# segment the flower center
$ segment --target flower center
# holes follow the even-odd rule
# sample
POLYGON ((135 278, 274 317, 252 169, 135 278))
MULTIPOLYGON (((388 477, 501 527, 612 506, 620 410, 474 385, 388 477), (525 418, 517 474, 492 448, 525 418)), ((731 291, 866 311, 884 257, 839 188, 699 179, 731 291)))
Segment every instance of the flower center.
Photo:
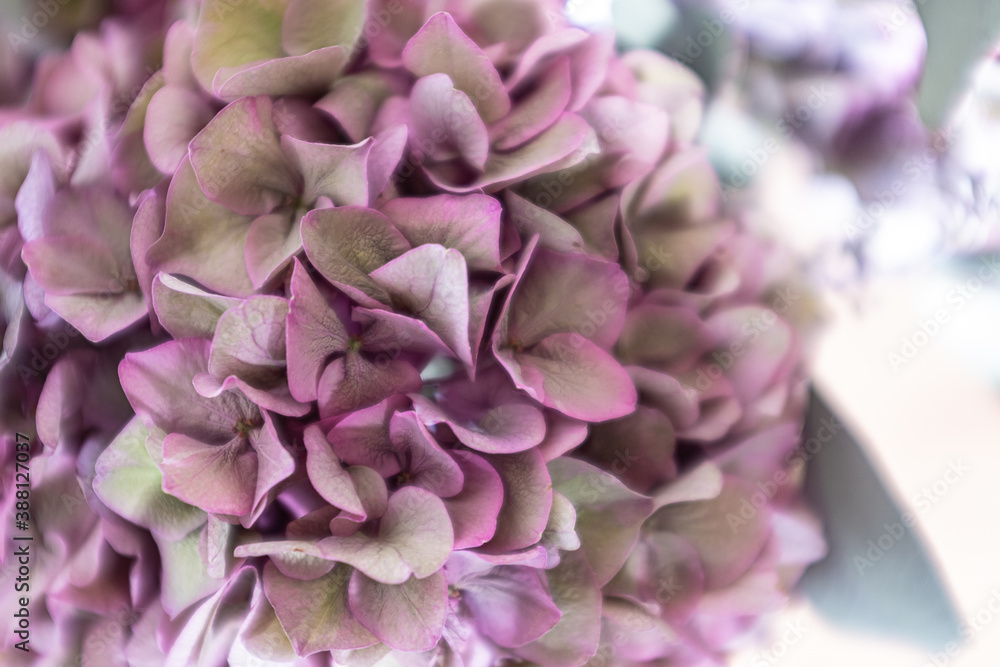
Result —
POLYGON ((507 341, 507 347, 511 348, 517 353, 523 353, 525 347, 523 343, 516 339, 512 338, 507 341))
POLYGON ((254 420, 245 417, 238 420, 233 427, 233 433, 241 436, 245 438, 248 437, 250 432, 255 426, 254 420))

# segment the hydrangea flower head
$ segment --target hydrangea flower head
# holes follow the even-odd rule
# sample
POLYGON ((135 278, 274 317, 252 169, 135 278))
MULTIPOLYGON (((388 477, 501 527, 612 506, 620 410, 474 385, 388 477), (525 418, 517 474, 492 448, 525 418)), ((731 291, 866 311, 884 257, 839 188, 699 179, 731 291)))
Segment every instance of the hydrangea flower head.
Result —
MULTIPOLYGON (((613 664, 712 664, 758 616, 782 604, 803 567, 823 553, 822 537, 791 484, 740 527, 728 519, 794 447, 803 404, 795 331, 778 315, 765 267, 769 251, 718 207, 716 177, 694 137, 702 91, 688 71, 653 52, 616 56, 612 36, 570 27, 552 2, 409 3, 350 0, 209 0, 177 4, 179 20, 160 27, 163 66, 139 88, 124 114, 105 116, 96 140, 79 146, 77 135, 38 117, 5 126, 28 146, 10 183, 3 320, 12 340, 2 373, 49 332, 68 325, 83 334, 51 368, 39 369, 34 429, 47 447, 35 454, 85 489, 80 525, 64 542, 86 544, 99 564, 71 583, 117 594, 96 612, 57 579, 37 596, 59 633, 120 603, 130 614, 108 656, 129 665, 583 665, 612 656, 613 664), (102 379, 93 400, 70 399, 87 375, 102 379)), ((87 638, 45 654, 92 659, 87 638)), ((116 17, 138 35, 146 19, 116 17)))

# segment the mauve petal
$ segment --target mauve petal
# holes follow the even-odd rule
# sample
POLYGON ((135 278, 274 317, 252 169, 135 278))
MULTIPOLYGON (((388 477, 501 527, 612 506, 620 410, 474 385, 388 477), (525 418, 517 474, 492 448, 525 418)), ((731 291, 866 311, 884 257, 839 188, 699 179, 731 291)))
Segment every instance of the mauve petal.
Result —
POLYGON ((615 95, 608 95, 591 99, 579 112, 597 132, 602 141, 603 152, 607 154, 621 154, 625 159, 639 162, 649 167, 659 164, 670 139, 668 118, 665 112, 655 107, 615 95))
POLYGON ((670 504, 657 510, 648 522, 647 530, 673 533, 690 542, 697 550, 704 572, 706 589, 721 588, 733 583, 743 575, 761 552, 770 535, 770 509, 766 506, 759 508, 750 505, 750 498, 760 490, 749 482, 726 475, 721 492, 715 498, 694 502, 670 504), (747 513, 747 505, 755 511, 747 513))
POLYGON ((326 419, 373 406, 391 396, 419 390, 422 384, 419 373, 410 363, 402 360, 378 358, 373 363, 363 353, 348 351, 344 356, 334 360, 326 367, 319 380, 316 391, 321 418, 326 419))
POLYGON ((249 610, 250 598, 258 588, 258 575, 256 569, 247 566, 235 573, 218 592, 184 617, 183 626, 169 647, 162 667, 185 667, 192 664, 221 664, 226 658, 240 628, 240 624, 232 622, 234 618, 242 618, 249 610))
MULTIPOLYGON (((704 575, 697 550, 685 539, 675 534, 663 532, 652 532, 643 538, 643 542, 633 551, 633 555, 644 558, 648 571, 644 572, 636 594, 650 602, 656 602, 660 607, 662 618, 678 626, 687 623, 695 612, 704 594, 704 575)), ((614 592, 618 580, 610 584, 608 592, 614 592)))
POLYGON ((160 584, 161 588, 160 601, 164 610, 171 618, 175 618, 192 604, 212 594, 224 584, 226 580, 210 576, 200 555, 198 549, 202 528, 196 528, 181 539, 174 539, 153 535, 161 561, 160 584))
POLYGON ((60 295, 50 294, 45 297, 45 304, 92 342, 99 342, 127 328, 145 317, 147 313, 145 301, 140 293, 129 291, 109 300, 104 295, 60 295))
POLYGON ((369 4, 369 15, 373 17, 390 16, 384 23, 380 20, 381 29, 369 35, 369 54, 374 62, 382 68, 392 69, 402 65, 401 54, 408 40, 419 31, 427 19, 433 4, 430 0, 410 0, 406 2, 396 2, 392 0, 372 0, 369 4))
POLYGON ((496 469, 477 455, 461 450, 451 450, 450 454, 462 470, 465 482, 463 489, 460 493, 444 500, 445 505, 453 524, 455 550, 479 547, 491 539, 495 535, 498 516, 502 506, 504 496, 503 485, 496 469))
POLYGON ((230 441, 235 423, 249 410, 256 410, 244 397, 231 393, 215 399, 204 398, 193 389, 192 380, 198 374, 207 371, 210 343, 202 339, 186 339, 177 341, 170 341, 146 351, 127 353, 118 368, 122 387, 136 413, 148 427, 156 426, 166 432, 181 432, 209 443, 221 444, 230 441))
POLYGON ((552 600, 543 571, 525 566, 500 566, 462 583, 459 587, 463 600, 475 618, 479 629, 488 637, 501 646, 510 648, 520 646, 537 639, 551 629, 560 619, 562 614, 552 600))
POLYGON ((293 257, 302 249, 300 228, 302 219, 296 214, 285 212, 260 216, 254 220, 248 231, 244 253, 247 271, 255 288, 260 289, 276 282, 293 257))
POLYGON ((637 232, 648 228, 676 227, 710 221, 718 217, 720 202, 718 177, 704 147, 692 147, 686 150, 674 152, 644 182, 629 186, 623 194, 623 200, 628 205, 622 207, 630 212, 630 224, 637 232))
POLYGON ((510 373, 516 384, 542 403, 557 410, 570 417, 592 422, 598 422, 623 416, 633 411, 637 400, 637 393, 627 373, 613 357, 583 337, 575 334, 553 334, 527 352, 510 354, 510 349, 497 350, 497 357, 510 373))
POLYGON ((361 342, 363 351, 376 353, 377 362, 384 365, 404 350, 411 353, 438 354, 454 357, 454 353, 426 323, 412 317, 386 310, 372 310, 355 306, 352 312, 352 319, 363 326, 364 331, 361 342))
POLYGON ((292 396, 301 401, 312 401, 317 399, 317 387, 327 358, 332 354, 347 351, 348 333, 337 314, 320 292, 298 259, 294 259, 290 290, 291 296, 287 321, 287 369, 289 387, 292 396))
POLYGON ((288 0, 281 29, 282 45, 287 53, 294 56, 302 55, 314 50, 330 46, 344 46, 350 49, 361 34, 365 17, 365 3, 354 0, 288 0))
POLYGON ((552 484, 543 459, 538 451, 533 449, 514 454, 483 456, 496 469, 503 483, 504 502, 498 518, 497 529, 493 539, 482 547, 482 553, 500 554, 528 547, 537 543, 545 529, 552 501, 552 484))
POLYGON ((118 514, 168 540, 178 540, 202 524, 206 518, 204 511, 163 492, 162 488, 162 474, 146 450, 145 443, 148 432, 138 418, 133 418, 122 430, 98 459, 95 466, 94 491, 102 501, 118 514))
POLYGON ((406 458, 408 465, 405 471, 410 477, 407 483, 427 490, 441 498, 456 496, 464 487, 464 475, 460 466, 440 446, 412 411, 394 413, 390 421, 390 439, 406 458))
POLYGON ((588 423, 573 419, 552 410, 547 410, 545 414, 546 422, 546 437, 538 447, 546 462, 550 461, 572 450, 584 442, 588 435, 589 430, 588 423))
POLYGON ((564 57, 557 60, 543 76, 535 89, 524 99, 519 101, 510 113, 490 128, 490 136, 491 142, 497 150, 504 151, 516 148, 550 126, 560 117, 571 97, 571 72, 569 60, 564 57))
POLYGON ((640 664, 655 661, 667 655, 676 656, 676 649, 681 640, 679 635, 671 626, 648 608, 633 600, 605 596, 602 608, 602 642, 614 640, 617 651, 620 657, 640 664))
POLYGON ((485 122, 492 122, 506 115, 510 109, 510 101, 500 76, 486 54, 459 28, 450 15, 444 12, 439 12, 430 18, 417 34, 410 39, 402 53, 404 66, 418 77, 439 73, 447 74, 454 83, 455 87, 466 94, 476 107, 485 122))
POLYGON ((442 189, 449 192, 462 193, 483 190, 493 192, 539 173, 549 172, 573 165, 584 159, 586 155, 597 151, 594 132, 585 121, 575 114, 565 113, 553 124, 530 141, 508 153, 491 152, 486 164, 484 173, 472 183, 465 185, 455 185, 439 177, 432 171, 429 175, 431 180, 442 189))
POLYGON ((514 282, 514 276, 510 274, 505 274, 495 281, 485 281, 479 278, 470 278, 469 297, 469 337, 472 354, 472 363, 474 367, 478 362, 479 356, 484 348, 489 349, 483 343, 493 309, 495 294, 505 289, 514 282))
POLYGON ((384 477, 388 478, 400 472, 401 468, 396 449, 389 437, 389 420, 395 411, 405 406, 407 402, 405 397, 393 397, 369 408, 358 410, 347 416, 328 432, 327 436, 340 460, 351 465, 363 465, 371 467, 384 477))
POLYGON ((165 208, 167 184, 163 183, 155 189, 148 190, 139 196, 136 213, 133 220, 130 241, 130 252, 138 284, 146 300, 154 333, 159 333, 159 323, 154 312, 153 293, 153 283, 155 272, 147 260, 148 249, 162 236, 165 217, 165 208))
POLYGON ((618 193, 613 192, 596 200, 587 203, 567 213, 567 219, 575 228, 579 230, 592 254, 615 262, 619 261, 621 255, 618 238, 619 225, 617 223, 620 212, 620 197, 618 193))
POLYGON ((566 109, 573 111, 582 108, 598 90, 605 79, 609 62, 614 49, 614 35, 610 30, 595 35, 577 28, 564 28, 542 36, 527 48, 522 56, 514 73, 507 81, 508 89, 515 89, 548 60, 563 55, 568 56, 571 68, 572 94, 566 109))
POLYGON ((350 608, 356 619, 385 644, 395 649, 410 652, 427 651, 433 648, 441 638, 449 605, 447 583, 442 572, 437 572, 423 579, 412 577, 401 584, 389 585, 372 580, 357 570, 351 578, 349 589, 350 608))
POLYGON ((231 5, 225 0, 205 0, 200 9, 198 26, 191 55, 191 64, 198 81, 206 91, 212 91, 213 82, 219 69, 239 67, 247 64, 280 58, 284 54, 281 43, 281 26, 287 0, 276 2, 252 2, 238 8, 231 5))
POLYGON ((210 201, 203 193, 188 159, 184 159, 172 179, 167 196, 165 225, 162 237, 150 247, 146 258, 153 271, 163 271, 189 276, 205 287, 228 296, 247 296, 254 290, 245 267, 244 248, 252 217, 235 214, 225 207, 210 201))
POLYGON ((320 548, 326 558, 351 565, 375 580, 389 584, 404 583, 412 574, 419 578, 425 578, 437 572, 444 564, 453 548, 453 530, 446 510, 441 500, 423 489, 412 487, 403 487, 390 496, 386 513, 380 520, 377 536, 369 536, 361 532, 345 537, 331 537, 320 541, 320 548))
POLYGON ((264 568, 263 580, 265 592, 274 609, 282 628, 291 641, 297 655, 305 656, 322 651, 368 647, 378 641, 355 619, 348 607, 348 585, 353 569, 344 565, 339 565, 323 577, 310 581, 300 581, 281 574, 273 564, 269 563, 264 568))
POLYGON ((367 275, 371 272, 407 251, 410 245, 385 216, 373 210, 357 207, 315 210, 306 215, 302 222, 302 236, 306 254, 313 265, 326 279, 363 305, 374 308, 389 302, 388 292, 367 275))
POLYGON ((257 485, 257 455, 244 438, 236 437, 224 445, 208 445, 178 433, 170 433, 164 440, 164 459, 160 466, 164 476, 163 487, 166 492, 190 504, 210 512, 238 516, 248 514, 253 510, 255 489, 257 485))
POLYGON ((695 310, 650 304, 643 304, 629 310, 617 345, 622 362, 655 366, 667 371, 685 371, 691 368, 702 354, 712 348, 716 342, 715 332, 702 322, 695 310))
POLYGON ((115 278, 117 271, 117 263, 110 249, 98 240, 79 236, 56 236, 44 238, 24 244, 21 252, 22 258, 36 280, 48 294, 59 295, 98 294, 117 294, 123 291, 123 286, 115 278))
POLYGON ((556 625, 540 638, 513 651, 517 656, 539 664, 564 665, 582 665, 597 652, 600 640, 602 598, 599 586, 581 551, 565 553, 559 566, 546 572, 552 599, 562 615, 556 625))
POLYGON ((218 322, 209 359, 209 372, 194 377, 195 390, 205 397, 216 397, 229 390, 236 388, 262 408, 272 410, 286 416, 304 416, 311 407, 292 398, 289 391, 285 371, 285 323, 288 312, 288 301, 279 297, 255 296, 226 311, 218 322))
POLYGON ((623 54, 621 60, 632 72, 637 81, 636 94, 640 101, 658 106, 669 114, 670 130, 676 141, 687 143, 694 142, 701 123, 705 90, 704 84, 695 72, 682 63, 659 52, 645 49, 636 49, 623 54))
POLYGON ((194 46, 195 32, 195 26, 187 20, 177 20, 168 29, 165 38, 163 56, 163 73, 167 84, 188 88, 196 88, 198 83, 192 68, 191 53, 194 46))
POLYGON ((717 497, 722 490, 725 481, 722 473, 718 466, 711 462, 704 462, 680 476, 658 491, 654 497, 654 502, 658 508, 671 504, 707 500, 717 497))
POLYGON ((365 512, 351 477, 341 465, 318 425, 310 425, 304 433, 304 441, 307 452, 306 469, 314 489, 328 502, 333 506, 355 515, 364 517, 365 512))
POLYGON ((241 628, 237 641, 229 655, 229 663, 235 667, 251 667, 255 660, 260 660, 287 663, 295 661, 296 655, 289 639, 282 628, 273 607, 262 592, 262 582, 250 611, 241 628))
POLYGON ((489 140, 486 126, 467 95, 460 90, 455 89, 450 78, 445 74, 434 74, 419 79, 414 86, 410 98, 410 113, 409 136, 411 143, 411 151, 420 156, 420 160, 443 161, 454 157, 456 151, 469 165, 483 172, 489 152, 489 140))
POLYGON ((625 562, 638 537, 641 526, 653 511, 653 502, 648 498, 632 491, 614 476, 582 461, 562 457, 547 464, 554 489, 567 498, 577 510, 576 531, 580 539, 582 551, 598 582, 602 586, 612 579, 625 562))
POLYGON ((541 541, 547 552, 546 570, 561 563, 561 551, 575 551, 581 547, 581 542, 576 530, 577 513, 571 502, 564 496, 557 492, 553 492, 553 502, 546 528, 541 541))
POLYGON ((144 145, 154 166, 165 174, 173 174, 180 163, 187 156, 189 143, 213 119, 213 111, 199 94, 191 90, 178 86, 166 86, 155 93, 149 103, 143 134, 144 145))
MULTIPOLYGON (((732 384, 737 397, 745 403, 759 397, 771 382, 781 374, 792 360, 796 342, 794 333, 790 325, 776 315, 772 310, 757 305, 750 305, 724 310, 714 314, 706 323, 714 333, 718 341, 728 349, 740 351, 733 354, 732 367, 725 370, 732 384), (737 343, 740 347, 734 348, 737 343)), ((715 357, 719 365, 724 364, 715 357)))
POLYGON ((166 273, 158 273, 152 281, 152 300, 157 317, 165 330, 176 339, 196 337, 210 338, 214 335, 219 319, 226 310, 240 303, 238 299, 208 292, 166 273))
POLYGON ((743 410, 740 402, 732 396, 725 396, 701 401, 698 419, 693 425, 677 433, 680 439, 707 442, 717 440, 725 436, 740 419, 743 415, 743 410))
POLYGON ((252 430, 249 435, 249 440, 257 455, 257 478, 253 509, 249 516, 240 517, 245 529, 253 524, 276 494, 275 488, 295 471, 295 460, 281 442, 271 415, 266 411, 262 411, 264 424, 259 428, 252 430))
POLYGON ((427 424, 447 423, 460 442, 472 449, 489 454, 509 454, 529 449, 541 443, 545 435, 545 421, 541 410, 525 403, 510 403, 499 405, 488 410, 473 423, 449 414, 446 407, 442 407, 422 395, 414 394, 410 396, 418 415, 427 424))
POLYGON ((226 311, 219 320, 213 340, 209 361, 209 372, 218 377, 237 375, 252 383, 268 383, 276 376, 283 376, 285 364, 285 323, 289 310, 288 300, 274 296, 253 296, 226 311))
POLYGON ((627 276, 618 264, 576 255, 563 255, 540 248, 534 252, 526 270, 515 290, 509 312, 508 335, 526 347, 534 344, 555 333, 573 333, 588 339, 602 348, 609 349, 618 338, 625 320, 626 306, 630 288, 627 276))
POLYGON ((368 181, 369 203, 373 203, 386 188, 394 174, 405 151, 408 139, 408 130, 406 125, 399 125, 381 131, 375 138, 375 143, 369 155, 367 174, 368 181))
POLYGON ((15 204, 17 219, 17 228, 24 242, 28 243, 42 237, 44 229, 45 210, 54 198, 57 184, 50 158, 44 150, 39 150, 32 156, 30 167, 16 195, 15 204))
POLYGON ((369 201, 367 176, 369 155, 375 142, 371 137, 357 144, 348 146, 307 142, 284 135, 280 141, 283 149, 304 179, 303 201, 309 203, 315 202, 321 196, 329 197, 336 206, 356 205, 365 206, 369 201))
POLYGON ((302 95, 318 95, 324 93, 348 63, 351 52, 340 46, 332 46, 313 51, 305 55, 279 58, 240 68, 225 68, 219 71, 214 80, 213 89, 221 99, 229 101, 247 96, 260 95, 279 96, 302 95))
POLYGON ((209 198, 237 213, 259 215, 267 214, 290 197, 295 198, 299 194, 300 182, 281 146, 281 140, 273 119, 271 99, 265 96, 243 98, 230 104, 216 115, 212 120, 190 143, 190 161, 202 189, 209 198))
POLYGON ((594 425, 591 432, 591 437, 583 451, 587 459, 611 470, 632 489, 641 493, 648 493, 677 475, 677 464, 674 457, 676 444, 674 427, 668 417, 658 410, 641 405, 638 405, 635 412, 623 418, 594 425))
POLYGON ((517 87, 531 75, 536 73, 540 66, 548 60, 554 60, 557 55, 576 47, 583 43, 591 35, 587 31, 574 27, 559 27, 559 28, 541 36, 530 44, 521 55, 514 72, 507 78, 506 84, 510 90, 517 87))
POLYGON ((380 209, 413 247, 428 244, 437 244, 457 250, 462 253, 470 270, 501 271, 499 249, 502 207, 498 200, 481 194, 458 196, 446 194, 420 198, 398 198, 389 201, 380 209))
POLYGON ((427 244, 409 251, 372 272, 370 277, 391 295, 392 301, 401 305, 404 312, 424 322, 450 349, 459 360, 471 366, 472 360, 469 337, 468 274, 464 258, 460 252, 435 244, 427 244))
POLYGON ((685 429, 693 425, 698 420, 699 406, 697 392, 688 390, 673 376, 638 366, 627 366, 626 370, 635 385, 640 397, 640 402, 656 408, 666 415, 676 429, 685 429))
POLYGON ((587 249, 585 241, 579 230, 555 214, 508 190, 504 193, 509 219, 522 237, 529 238, 538 233, 539 237, 538 246, 562 254, 585 253, 587 249))
POLYGON ((323 110, 335 119, 351 141, 358 142, 373 134, 370 130, 373 121, 380 106, 395 90, 400 82, 400 73, 381 70, 368 70, 339 77, 328 93, 315 103, 315 108, 323 110))

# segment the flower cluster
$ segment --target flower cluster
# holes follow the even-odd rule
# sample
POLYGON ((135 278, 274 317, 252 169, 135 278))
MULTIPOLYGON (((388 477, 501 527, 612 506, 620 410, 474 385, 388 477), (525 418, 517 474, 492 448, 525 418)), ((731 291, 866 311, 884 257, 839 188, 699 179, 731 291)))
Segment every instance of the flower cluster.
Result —
POLYGON ((69 52, 36 67, 31 99, 0 126, 2 316, 3 507, 12 509, 15 430, 33 443, 32 528, 39 554, 31 576, 32 655, 17 650, 9 616, 2 620, 4 661, 132 665, 713 665, 762 615, 779 607, 806 566, 824 553, 822 533, 798 496, 802 470, 794 463, 804 397, 796 335, 783 316, 800 297, 781 280, 775 254, 719 209, 717 177, 694 138, 700 119, 702 86, 683 65, 649 51, 615 55, 613 37, 572 28, 550 0, 456 2, 440 13, 430 3, 393 0, 207 0, 172 3, 170 24, 127 12, 107 18, 96 35, 80 34, 69 52))

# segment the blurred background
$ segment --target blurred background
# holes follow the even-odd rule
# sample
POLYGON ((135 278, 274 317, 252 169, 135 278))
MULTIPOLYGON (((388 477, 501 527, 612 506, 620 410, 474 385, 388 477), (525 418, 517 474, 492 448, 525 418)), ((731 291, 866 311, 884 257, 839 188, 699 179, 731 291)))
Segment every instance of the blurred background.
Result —
POLYGON ((876 665, 984 667, 1000 664, 1000 484, 1000 166, 1000 3, 983 0, 848 1, 818 0, 568 0, 574 21, 593 28, 616 27, 621 48, 655 48, 688 65, 702 81, 706 104, 699 135, 720 175, 723 201, 741 210, 755 230, 786 245, 806 296, 799 313, 814 390, 812 414, 803 437, 813 437, 824 423, 844 426, 810 463, 811 494, 825 516, 832 546, 830 556, 806 575, 801 596, 733 657, 732 666, 865 664, 876 665))

